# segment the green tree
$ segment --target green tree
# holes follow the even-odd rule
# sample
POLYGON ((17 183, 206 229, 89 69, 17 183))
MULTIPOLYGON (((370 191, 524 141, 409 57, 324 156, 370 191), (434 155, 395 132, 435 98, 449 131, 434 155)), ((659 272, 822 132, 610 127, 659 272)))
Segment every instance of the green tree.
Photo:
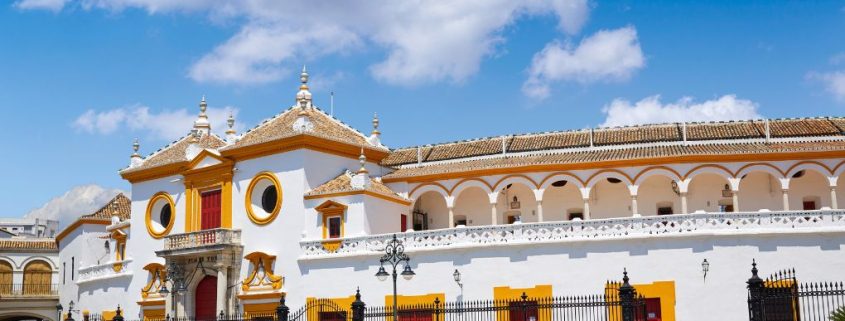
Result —
POLYGON ((833 312, 831 313, 830 320, 833 321, 845 321, 845 306, 841 307, 840 307, 833 312))

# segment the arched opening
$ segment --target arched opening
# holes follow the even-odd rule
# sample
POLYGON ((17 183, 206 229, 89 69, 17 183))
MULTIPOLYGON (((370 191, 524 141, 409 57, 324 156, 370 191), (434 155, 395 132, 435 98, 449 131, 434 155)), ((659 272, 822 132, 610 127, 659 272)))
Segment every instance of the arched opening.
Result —
POLYGON ((693 176, 688 186, 687 200, 688 204, 688 212, 693 213, 701 211, 708 212, 734 212, 732 201, 732 194, 728 179, 724 176, 713 173, 703 173, 693 176))
POLYGON ((435 191, 428 191, 416 198, 408 227, 416 231, 435 229, 448 228, 449 224, 448 209, 446 201, 443 195, 435 191))
POLYGON ((631 197, 626 183, 621 179, 613 177, 602 178, 591 188, 590 197, 590 218, 593 219, 631 217, 631 197))
POLYGON ((8 262, 4 261, 0 261, 0 298, 4 295, 8 296, 11 294, 13 279, 13 269, 12 265, 8 262))
POLYGON ((194 312, 195 319, 199 321, 204 320, 216 320, 217 309, 216 305, 217 301, 216 294, 217 296, 217 278, 213 276, 205 276, 198 284, 196 288, 194 297, 195 299, 194 306, 195 314, 194 312))
POLYGON ((768 172, 762 171, 752 171, 740 177, 739 194, 739 203, 740 211, 758 211, 762 209, 771 210, 783 210, 783 195, 780 180, 768 172))
POLYGON ((814 170, 807 169, 793 173, 790 178, 789 187, 788 191, 789 195, 790 210, 815 210, 824 207, 832 207, 831 203, 829 185, 827 177, 814 170))
POLYGON ((27 264, 24 269, 23 282, 23 287, 22 291, 24 295, 51 295, 52 268, 47 262, 40 260, 36 260, 27 264))
POLYGON ((538 222, 536 201, 532 189, 525 185, 520 183, 512 183, 502 187, 497 196, 497 213, 499 217, 498 221, 507 224, 511 224, 517 221, 526 222, 538 222))
POLYGON ((637 198, 638 202, 637 207, 640 215, 645 216, 676 214, 682 213, 681 204, 680 191, 678 185, 672 178, 661 175, 654 175, 646 179, 639 184, 637 198))
POLYGON ((543 210, 544 220, 549 221, 559 221, 570 220, 575 218, 579 218, 583 219, 583 201, 581 192, 576 184, 565 180, 555 180, 550 186, 546 187, 543 197, 543 210))
POLYGON ((456 219, 456 225, 476 226, 483 225, 492 225, 491 208, 488 194, 482 188, 473 186, 462 190, 456 197, 453 211, 456 219), (466 221, 461 221, 457 218, 461 218, 466 221))

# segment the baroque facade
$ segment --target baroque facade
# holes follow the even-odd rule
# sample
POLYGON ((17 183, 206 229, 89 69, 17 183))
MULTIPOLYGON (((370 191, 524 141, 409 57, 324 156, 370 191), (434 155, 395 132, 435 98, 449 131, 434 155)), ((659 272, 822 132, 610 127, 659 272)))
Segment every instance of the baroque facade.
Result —
MULTIPOLYGON (((137 141, 129 166, 119 173, 132 184, 131 215, 112 219, 97 232, 122 253, 80 266, 80 280, 61 290, 62 303, 74 298, 80 308, 105 315, 121 305, 127 318, 212 317, 220 313, 252 315, 272 313, 282 295, 293 308, 313 299, 331 299, 346 306, 359 286, 366 302, 377 305, 391 300, 391 287, 375 278, 383 245, 395 235, 402 240, 417 278, 399 282, 400 303, 516 298, 524 292, 534 297, 601 292, 607 279, 617 278, 626 267, 640 293, 658 301, 655 312, 663 320, 735 320, 746 316, 744 277, 753 258, 772 269, 794 267, 809 281, 845 269, 845 213, 838 208, 845 203, 845 180, 838 179, 845 169, 845 118, 812 118, 703 123, 678 123, 513 135, 397 149, 383 146, 376 117, 370 136, 361 133, 314 106, 304 70, 295 105, 244 133, 235 133, 231 116, 225 138, 211 133, 204 97, 192 133, 142 158, 137 141), (451 278, 456 269, 464 276, 460 288, 451 278), (710 265, 708 275, 701 268, 705 259, 710 265)), ((62 263, 73 255, 76 241, 60 241, 62 263)), ((59 235, 68 240, 75 230, 59 235)))

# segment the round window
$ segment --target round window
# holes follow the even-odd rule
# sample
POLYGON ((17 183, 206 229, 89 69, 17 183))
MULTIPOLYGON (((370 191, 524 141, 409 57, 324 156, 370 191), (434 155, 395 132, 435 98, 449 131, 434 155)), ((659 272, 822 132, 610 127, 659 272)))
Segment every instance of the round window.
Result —
POLYGON ((147 229, 150 235, 156 238, 164 237, 170 230, 173 224, 173 202, 171 197, 167 193, 161 192, 154 195, 150 200, 147 207, 146 220, 147 229))
POLYGON ((245 203, 248 216, 255 223, 261 225, 270 223, 278 214, 282 205, 282 191, 278 180, 272 173, 264 172, 256 176, 251 182, 247 190, 245 203))

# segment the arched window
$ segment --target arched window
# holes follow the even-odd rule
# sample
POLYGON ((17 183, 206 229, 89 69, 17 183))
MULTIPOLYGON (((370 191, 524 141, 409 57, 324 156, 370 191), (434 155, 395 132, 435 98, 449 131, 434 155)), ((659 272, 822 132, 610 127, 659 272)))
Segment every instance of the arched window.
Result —
POLYGON ((0 296, 7 295, 7 296, 11 294, 12 284, 13 281, 12 276, 12 265, 5 261, 0 261, 0 296))
POLYGON ((23 287, 23 295, 47 295, 51 294, 51 289, 52 269, 48 263, 40 260, 29 262, 24 268, 23 287))

